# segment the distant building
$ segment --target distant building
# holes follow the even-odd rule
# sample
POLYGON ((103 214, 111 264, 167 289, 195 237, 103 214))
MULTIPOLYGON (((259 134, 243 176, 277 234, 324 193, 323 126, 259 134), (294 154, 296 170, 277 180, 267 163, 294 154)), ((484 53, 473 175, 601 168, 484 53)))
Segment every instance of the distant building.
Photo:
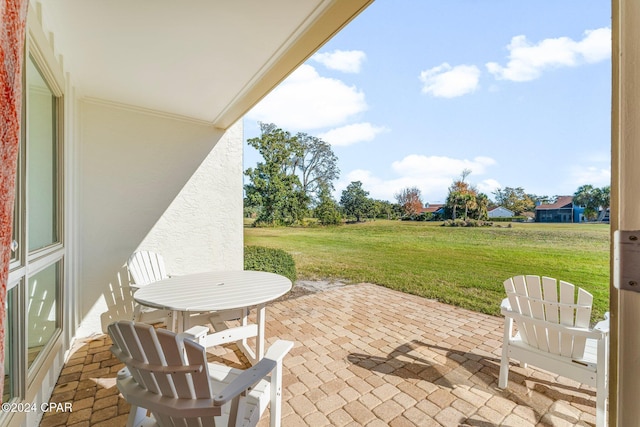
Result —
POLYGON ((444 217, 445 204, 432 204, 426 203, 424 208, 421 209, 420 213, 426 215, 431 215, 431 219, 440 219, 444 217))
POLYGON ((535 222, 570 223, 584 221, 584 208, 573 203, 573 196, 560 196, 554 204, 541 204, 535 207, 535 222))
POLYGON ((499 206, 487 212, 488 219, 489 218, 509 218, 514 216, 514 212, 508 209, 501 206, 499 206))

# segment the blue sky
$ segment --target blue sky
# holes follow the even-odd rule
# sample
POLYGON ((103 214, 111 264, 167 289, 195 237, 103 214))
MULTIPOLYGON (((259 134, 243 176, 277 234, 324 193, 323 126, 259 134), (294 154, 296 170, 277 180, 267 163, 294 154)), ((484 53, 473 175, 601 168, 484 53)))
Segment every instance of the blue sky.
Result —
MULTIPOLYGON (((452 181, 466 168, 472 171, 467 180, 491 198, 496 188, 523 187, 527 193, 552 196, 573 194, 581 184, 610 185, 611 10, 608 0, 377 0, 245 116, 245 139, 259 136, 258 121, 273 123, 293 133, 302 132, 319 137, 332 144, 342 174, 336 184, 336 199, 350 181, 360 180, 372 198, 394 201, 394 194, 406 186, 420 187, 423 202, 443 202, 452 181)), ((246 170, 262 158, 246 145, 244 165, 246 170)))

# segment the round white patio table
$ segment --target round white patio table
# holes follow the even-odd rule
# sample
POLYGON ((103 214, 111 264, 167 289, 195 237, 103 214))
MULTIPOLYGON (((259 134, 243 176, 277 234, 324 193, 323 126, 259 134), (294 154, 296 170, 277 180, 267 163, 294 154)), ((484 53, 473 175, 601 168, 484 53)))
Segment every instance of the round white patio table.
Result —
POLYGON ((190 313, 240 311, 242 326, 248 326, 248 314, 251 307, 257 307, 257 324, 256 339, 256 349, 255 353, 247 346, 246 337, 237 343, 253 364, 264 356, 264 336, 266 317, 266 303, 274 300, 288 292, 292 287, 292 282, 284 276, 272 273, 257 271, 214 271, 172 277, 155 282, 137 290, 134 294, 134 298, 138 303, 148 306, 172 311, 174 322, 173 329, 177 332, 185 331, 190 313))

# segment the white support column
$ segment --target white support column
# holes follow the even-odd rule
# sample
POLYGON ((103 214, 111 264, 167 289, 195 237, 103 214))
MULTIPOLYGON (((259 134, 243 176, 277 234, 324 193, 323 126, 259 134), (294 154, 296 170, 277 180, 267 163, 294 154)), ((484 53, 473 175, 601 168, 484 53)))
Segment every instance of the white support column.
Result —
MULTIPOLYGON (((612 73, 612 152, 611 231, 620 230, 640 230, 640 3, 636 0, 613 0, 612 5, 613 28, 612 73)), ((640 418, 640 406, 636 403, 640 392, 640 328, 640 293, 624 290, 619 291, 611 287, 612 332, 611 351, 610 425, 628 426, 637 425, 640 418)))

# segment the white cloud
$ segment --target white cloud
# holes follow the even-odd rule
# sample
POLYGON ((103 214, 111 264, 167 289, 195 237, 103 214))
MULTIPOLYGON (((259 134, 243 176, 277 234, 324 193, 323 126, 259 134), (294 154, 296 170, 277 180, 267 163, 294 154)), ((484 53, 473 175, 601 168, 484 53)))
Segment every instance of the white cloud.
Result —
POLYGON ((396 178, 386 179, 375 176, 371 171, 360 169, 349 172, 336 186, 337 195, 338 199, 341 191, 352 181, 361 181, 365 190, 370 192, 370 197, 391 201, 395 200, 394 195, 404 188, 416 186, 420 189, 423 197, 423 202, 444 202, 448 193, 448 189, 454 179, 458 179, 464 169, 473 170, 467 181, 477 186, 479 190, 490 196, 492 191, 501 185, 493 179, 486 179, 480 182, 474 180, 476 176, 486 174, 489 168, 497 163, 494 159, 487 157, 477 157, 471 160, 437 156, 428 156, 413 154, 391 164, 391 170, 396 173, 396 178))
POLYGON ((611 172, 610 168, 605 167, 576 165, 571 167, 569 179, 566 187, 576 189, 580 186, 588 184, 592 185, 595 187, 602 187, 610 185, 611 181, 611 172))
POLYGON ((587 63, 594 63, 609 59, 611 56, 611 41, 612 37, 610 28, 602 28, 594 30, 587 30, 585 33, 585 38, 579 43, 578 50, 587 63))
POLYGON ((490 199, 494 197, 493 192, 500 188, 504 187, 495 179, 486 179, 476 184, 477 189, 481 192, 487 195, 490 199))
POLYGON ((436 97, 451 98, 458 97, 475 91, 479 83, 480 72, 479 68, 474 65, 460 65, 452 67, 447 63, 441 65, 421 72, 420 79, 423 84, 422 92, 436 97))
POLYGON ((585 31, 582 41, 575 41, 567 37, 545 39, 536 44, 531 43, 524 35, 514 36, 507 48, 509 52, 509 61, 504 67, 494 61, 486 64, 488 71, 494 75, 496 79, 520 82, 533 80, 539 78, 543 71, 553 68, 577 66, 586 63, 593 63, 608 59, 611 54, 611 28, 601 28, 599 29, 585 31))
POLYGON ((322 64, 327 68, 348 73, 359 73, 363 62, 366 58, 366 54, 362 51, 356 50, 347 51, 339 50, 334 50, 333 52, 317 53, 310 58, 322 64))
POLYGON ((391 166, 396 173, 420 179, 446 175, 449 181, 453 178, 458 177, 464 169, 468 169, 472 171, 472 175, 480 175, 485 173, 488 166, 492 166, 496 163, 494 159, 487 157, 477 157, 472 160, 464 159, 458 159, 441 156, 428 156, 411 154, 399 161, 393 162, 391 166))
POLYGON ((389 130, 384 127, 378 127, 366 122, 361 123, 357 123, 344 126, 330 130, 329 131, 319 135, 320 138, 334 146, 346 146, 361 142, 367 142, 372 140, 380 133, 381 133, 389 130))
POLYGON ((367 106, 364 93, 353 86, 349 86, 339 80, 320 76, 313 66, 303 64, 272 92, 250 111, 247 116, 253 120, 275 124, 282 128, 293 130, 305 130, 336 126, 343 124, 350 118, 366 110, 367 106))
POLYGON ((349 183, 353 181, 361 181, 364 189, 369 192, 369 197, 380 200, 387 200, 391 202, 395 201, 395 194, 404 188, 409 187, 418 187, 422 193, 423 202, 432 201, 436 201, 433 199, 435 192, 432 191, 425 192, 432 189, 432 183, 434 188, 441 187, 445 188, 445 198, 446 196, 446 190, 451 183, 444 178, 438 183, 429 182, 429 183, 424 182, 418 183, 413 178, 403 177, 385 180, 376 176, 370 171, 362 169, 357 169, 348 173, 341 181, 336 184, 336 199, 340 201, 340 196, 349 183))

